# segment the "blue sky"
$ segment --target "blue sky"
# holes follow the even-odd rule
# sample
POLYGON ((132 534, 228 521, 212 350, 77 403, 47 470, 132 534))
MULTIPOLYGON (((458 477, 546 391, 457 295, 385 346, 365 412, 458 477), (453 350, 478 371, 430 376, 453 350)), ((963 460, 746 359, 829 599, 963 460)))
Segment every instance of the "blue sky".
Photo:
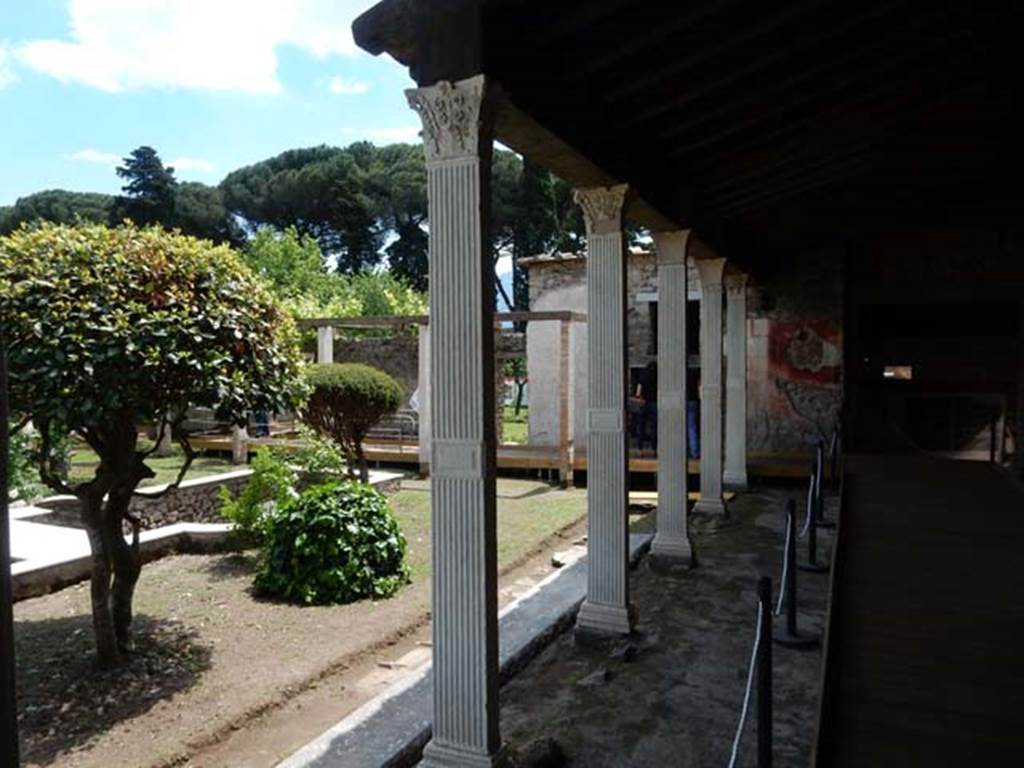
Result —
POLYGON ((351 39, 350 22, 375 0, 0 0, 0 206, 38 190, 54 188, 115 193, 121 185, 113 170, 120 158, 142 143, 154 146, 180 179, 216 184, 231 170, 291 148, 325 143, 343 145, 365 138, 380 144, 417 140, 418 119, 406 104, 402 90, 413 85, 405 69, 386 56, 374 58, 358 50, 351 39))

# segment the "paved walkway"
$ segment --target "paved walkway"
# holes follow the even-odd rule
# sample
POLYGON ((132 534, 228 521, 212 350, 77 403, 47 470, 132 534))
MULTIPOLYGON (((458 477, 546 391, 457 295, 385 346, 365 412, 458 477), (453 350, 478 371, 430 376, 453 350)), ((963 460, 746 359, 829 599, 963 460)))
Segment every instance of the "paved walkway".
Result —
POLYGON ((88 538, 83 530, 59 526, 46 523, 50 515, 49 511, 29 506, 19 506, 10 508, 11 556, 18 563, 19 569, 37 567, 42 564, 72 560, 88 555, 89 551, 88 538))
POLYGON ((846 478, 848 493, 840 538, 839 569, 834 600, 834 650, 830 650, 820 764, 832 766, 1024 766, 1024 564, 1024 488, 994 465, 912 456, 851 457, 846 478))
MULTIPOLYGON (((646 560, 631 577, 631 590, 639 615, 638 634, 633 644, 622 643, 603 648, 577 646, 570 633, 560 638, 501 692, 502 734, 518 750, 538 739, 555 739, 574 768, 703 768, 727 766, 744 693, 756 618, 756 582, 759 575, 770 575, 777 584, 781 566, 785 499, 803 499, 804 489, 795 485, 739 495, 732 506, 732 524, 720 529, 706 524, 694 524, 693 538, 700 565, 694 570, 671 575, 653 572, 646 560)), ((820 649, 794 650, 774 645, 774 764, 781 766, 808 765, 813 740, 821 657, 820 649)), ((800 573, 798 585, 801 629, 820 630, 826 602, 828 575, 800 573)), ((756 709, 753 703, 736 766, 756 765, 756 709)), ((829 554, 830 537, 822 532, 821 543, 825 558, 829 554)))

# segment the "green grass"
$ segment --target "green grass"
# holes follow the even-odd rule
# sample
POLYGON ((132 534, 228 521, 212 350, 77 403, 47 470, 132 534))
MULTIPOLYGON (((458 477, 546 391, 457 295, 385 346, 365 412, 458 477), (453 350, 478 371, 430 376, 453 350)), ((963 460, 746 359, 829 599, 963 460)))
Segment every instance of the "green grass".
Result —
POLYGON ((527 407, 521 407, 518 417, 513 406, 505 406, 503 414, 503 429, 502 442, 514 444, 528 444, 528 411, 527 407))
MULTIPOLYGON (((538 481, 502 478, 498 480, 498 510, 497 519, 498 569, 508 566, 534 549, 545 539, 559 530, 586 517, 586 492, 582 489, 563 490, 538 481)), ((392 507, 408 543, 407 560, 414 581, 426 580, 430 575, 430 497, 428 481, 406 480, 399 492, 391 498, 392 507)))
MULTIPOLYGON (((156 477, 141 482, 142 487, 171 483, 176 479, 184 462, 184 453, 178 446, 174 446, 172 454, 166 457, 151 456, 145 463, 156 473, 156 477)), ((72 451, 69 479, 76 482, 91 479, 99 462, 98 457, 91 449, 78 445, 72 451)), ((229 460, 215 457, 199 456, 193 462, 185 479, 194 479, 230 471, 235 468, 229 460)))

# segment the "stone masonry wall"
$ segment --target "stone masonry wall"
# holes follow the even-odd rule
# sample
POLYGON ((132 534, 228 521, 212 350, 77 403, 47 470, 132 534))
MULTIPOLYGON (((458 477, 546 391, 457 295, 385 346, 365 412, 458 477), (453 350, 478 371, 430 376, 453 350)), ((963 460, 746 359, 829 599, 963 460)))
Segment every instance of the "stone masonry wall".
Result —
POLYGON ((829 438, 842 402, 843 375, 842 255, 836 250, 792 255, 776 263, 774 272, 758 276, 748 283, 748 453, 808 451, 816 439, 829 438))
POLYGON ((416 333, 402 333, 393 336, 383 337, 344 337, 339 334, 335 339, 334 360, 339 363, 352 362, 365 364, 386 372, 398 381, 404 389, 406 402, 418 386, 418 339, 416 333))

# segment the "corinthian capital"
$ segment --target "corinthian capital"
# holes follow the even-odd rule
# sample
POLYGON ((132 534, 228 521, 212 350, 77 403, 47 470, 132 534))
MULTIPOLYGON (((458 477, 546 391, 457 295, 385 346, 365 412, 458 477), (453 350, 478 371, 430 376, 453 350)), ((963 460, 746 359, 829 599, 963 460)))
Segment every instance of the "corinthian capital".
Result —
POLYGON ((483 74, 477 76, 456 82, 442 81, 433 86, 406 90, 406 97, 411 108, 419 114, 423 125, 422 137, 427 163, 478 156, 482 108, 485 92, 485 80, 483 74))
POLYGON ((574 199, 582 208, 588 234, 607 234, 622 231, 622 214, 628 188, 626 184, 612 186, 587 188, 575 190, 574 199))

